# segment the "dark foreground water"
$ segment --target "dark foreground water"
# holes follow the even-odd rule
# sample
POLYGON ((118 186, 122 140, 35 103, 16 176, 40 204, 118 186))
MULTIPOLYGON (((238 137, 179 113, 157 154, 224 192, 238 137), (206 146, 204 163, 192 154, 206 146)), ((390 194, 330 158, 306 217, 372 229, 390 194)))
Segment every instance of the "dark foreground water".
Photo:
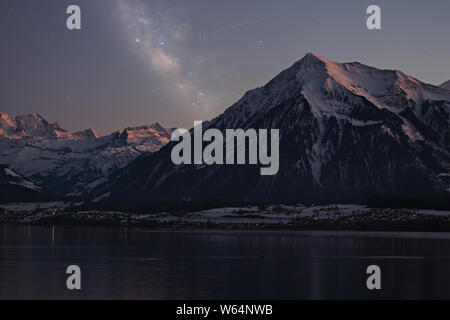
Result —
POLYGON ((406 298, 411 299, 450 298, 450 234, 415 233, 307 232, 194 231, 180 232, 122 228, 50 227, 22 227, 0 226, 0 299, 82 299, 300 299, 406 298), (374 292, 366 289, 366 267, 373 264, 380 265, 382 273, 382 290, 374 292), (66 267, 75 264, 82 268, 82 290, 75 292, 66 289, 66 267))

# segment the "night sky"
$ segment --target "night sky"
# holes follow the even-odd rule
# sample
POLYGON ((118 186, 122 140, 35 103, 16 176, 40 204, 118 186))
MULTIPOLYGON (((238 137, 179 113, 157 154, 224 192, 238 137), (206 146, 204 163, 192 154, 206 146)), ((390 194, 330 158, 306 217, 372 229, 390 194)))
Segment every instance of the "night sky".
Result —
POLYGON ((0 0, 0 105, 0 111, 13 115, 32 113, 39 113, 52 122, 57 121, 70 131, 92 127, 105 134, 127 127, 159 122, 170 127, 192 127, 194 120, 207 120, 221 113, 250 89, 263 85, 281 71, 303 57, 308 50, 329 59, 343 62, 356 61, 382 68, 399 69, 429 83, 438 84, 450 79, 450 0, 423 1, 415 0, 376 1, 350 0, 335 1, 309 0, 43 0, 0 0), (382 31, 369 31, 365 26, 367 6, 378 3, 382 10, 382 31), (80 5, 82 12, 82 31, 69 31, 66 27, 66 7, 71 4, 80 5))

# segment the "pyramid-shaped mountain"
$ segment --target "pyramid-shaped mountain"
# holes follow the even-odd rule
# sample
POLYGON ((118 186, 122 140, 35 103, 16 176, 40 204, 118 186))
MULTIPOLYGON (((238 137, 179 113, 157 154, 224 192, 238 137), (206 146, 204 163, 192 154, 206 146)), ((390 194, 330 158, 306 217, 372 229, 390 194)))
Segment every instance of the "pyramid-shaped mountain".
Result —
POLYGON ((393 70, 382 70, 358 63, 339 63, 331 61, 309 52, 305 57, 277 76, 266 85, 248 92, 235 104, 218 117, 204 124, 204 128, 217 128, 223 132, 227 129, 280 129, 280 164, 278 175, 261 177, 258 165, 174 165, 171 160, 171 151, 175 144, 171 143, 153 155, 142 157, 116 175, 109 188, 98 191, 110 195, 109 201, 148 203, 168 201, 255 201, 272 202, 276 201, 315 202, 354 202, 376 195, 409 196, 447 194, 450 190, 450 90, 424 83, 402 72, 393 70))

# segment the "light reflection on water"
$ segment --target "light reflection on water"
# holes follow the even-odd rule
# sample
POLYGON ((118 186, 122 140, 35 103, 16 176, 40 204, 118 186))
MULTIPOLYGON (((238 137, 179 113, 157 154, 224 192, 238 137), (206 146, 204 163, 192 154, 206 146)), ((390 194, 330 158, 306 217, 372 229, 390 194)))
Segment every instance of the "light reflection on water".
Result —
POLYGON ((315 232, 205 231, 176 232, 126 228, 116 228, 1 226, 0 234, 0 298, 63 299, 80 298, 99 299, 305 299, 406 298, 410 299, 433 298, 450 298, 450 234, 444 233, 315 232), (380 265, 382 272, 382 291, 369 292, 365 285, 367 276, 364 271, 371 264, 380 265), (82 291, 72 292, 66 289, 66 267, 72 264, 80 265, 82 272, 82 291))

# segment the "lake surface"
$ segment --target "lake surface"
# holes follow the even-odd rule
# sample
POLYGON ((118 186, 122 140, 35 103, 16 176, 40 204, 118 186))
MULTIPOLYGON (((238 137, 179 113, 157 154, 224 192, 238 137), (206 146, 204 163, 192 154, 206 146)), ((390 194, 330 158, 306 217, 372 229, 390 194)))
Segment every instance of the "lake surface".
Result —
POLYGON ((49 227, 27 226, 0 226, 0 299, 363 299, 450 299, 450 233, 389 233, 367 232, 219 231, 158 231, 130 228, 49 227), (79 265, 82 271, 82 291, 69 291, 66 287, 66 268, 70 265, 79 265), (369 291, 366 287, 366 267, 373 264, 381 266, 382 291, 369 291))

